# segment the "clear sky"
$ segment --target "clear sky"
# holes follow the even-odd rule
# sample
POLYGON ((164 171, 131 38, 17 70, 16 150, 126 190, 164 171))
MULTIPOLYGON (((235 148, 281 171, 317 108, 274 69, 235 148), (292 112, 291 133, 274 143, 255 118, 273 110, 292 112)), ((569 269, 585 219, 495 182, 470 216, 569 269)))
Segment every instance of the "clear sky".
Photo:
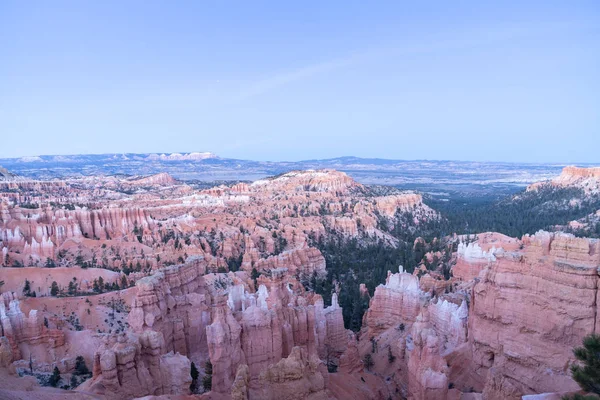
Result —
POLYGON ((212 151, 220 156, 260 160, 296 160, 350 155, 402 159, 441 159, 551 162, 600 162, 600 1, 472 1, 238 1, 20 1, 0 0, 0 157, 88 153, 212 151))

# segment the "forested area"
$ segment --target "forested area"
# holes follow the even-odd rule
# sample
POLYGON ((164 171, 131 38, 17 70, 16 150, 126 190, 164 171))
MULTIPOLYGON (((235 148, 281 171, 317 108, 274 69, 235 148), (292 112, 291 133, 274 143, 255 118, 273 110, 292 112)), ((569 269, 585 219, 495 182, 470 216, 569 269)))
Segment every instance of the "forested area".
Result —
POLYGON ((441 201, 432 197, 426 198, 425 202, 430 206, 440 212, 447 221, 446 231, 460 233, 477 233, 491 231, 499 232, 512 237, 520 237, 527 233, 534 233, 540 229, 553 230, 553 225, 565 225, 570 221, 579 219, 600 209, 600 196, 586 196, 581 188, 561 188, 543 184, 537 191, 524 191, 497 201, 491 200, 482 202, 479 198, 475 201, 441 201))
POLYGON ((321 281, 314 275, 306 285, 323 296, 326 305, 330 305, 334 282, 337 282, 340 288, 338 301, 342 308, 346 328, 356 331, 360 329, 363 315, 368 307, 369 297, 360 295, 359 284, 364 283, 370 295, 373 295, 376 286, 385 282, 388 271, 397 272, 401 264, 406 272, 412 272, 421 262, 428 251, 441 251, 443 255, 441 259, 425 264, 431 270, 435 269, 441 264, 448 263, 454 249, 446 240, 440 240, 442 231, 447 225, 446 220, 434 219, 415 224, 411 213, 397 213, 393 221, 381 218, 380 222, 392 236, 398 239, 398 245, 394 247, 380 239, 370 237, 354 238, 349 239, 330 231, 327 240, 313 240, 313 245, 320 249, 326 259, 327 271, 327 278, 321 281))
MULTIPOLYGON (((443 256, 431 263, 425 263, 428 270, 441 270, 447 279, 450 275, 451 253, 456 250, 457 243, 450 239, 452 234, 473 234, 490 231, 500 232, 510 236, 517 237, 543 229, 552 230, 555 225, 565 225, 570 221, 580 219, 600 209, 600 196, 586 196, 582 190, 577 188, 558 188, 547 185, 540 187, 538 191, 523 191, 500 200, 475 198, 471 201, 465 199, 446 201, 441 201, 431 197, 425 197, 425 203, 442 214, 440 219, 432 219, 415 224, 411 213, 399 213, 392 219, 380 218, 379 228, 390 233, 398 242, 396 248, 380 239, 365 237, 348 239, 329 231, 328 240, 313 240, 312 244, 320 249, 326 259, 328 275, 326 279, 319 281, 315 275, 305 284, 324 297, 326 305, 330 305, 334 282, 339 284, 339 302, 342 307, 346 327, 355 331, 360 329, 363 315, 368 307, 369 296, 362 297, 358 286, 363 282, 372 296, 376 286, 385 282, 387 271, 397 272, 400 264, 410 273, 424 260, 424 255, 429 251, 440 251, 443 256)), ((600 237, 600 225, 598 221, 590 221, 590 228, 577 230, 564 229, 580 236, 600 237)))

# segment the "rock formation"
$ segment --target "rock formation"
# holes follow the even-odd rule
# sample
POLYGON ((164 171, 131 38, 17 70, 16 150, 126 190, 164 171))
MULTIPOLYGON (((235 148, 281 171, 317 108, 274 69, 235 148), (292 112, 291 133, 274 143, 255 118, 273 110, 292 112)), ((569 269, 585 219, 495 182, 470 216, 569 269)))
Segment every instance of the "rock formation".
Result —
MULTIPOLYGON (((374 370, 392 379, 399 391, 414 399, 445 399, 459 392, 479 391, 485 399, 520 399, 522 395, 538 393, 574 391, 579 387, 570 377, 569 365, 575 361, 571 350, 580 344, 585 335, 597 332, 596 300, 600 265, 600 240, 583 239, 562 233, 539 232, 518 240, 491 233, 481 234, 475 242, 459 246, 454 273, 453 292, 432 296, 422 291, 418 277, 404 273, 389 275, 386 284, 377 288, 366 314, 358 350, 361 358, 370 353, 374 361, 374 370), (386 355, 396 368, 391 370, 385 361, 386 355)), ((347 370, 356 371, 356 362, 349 364, 347 358, 356 359, 349 346, 347 355, 342 356, 342 366, 347 370)))
POLYGON ((118 336, 109 336, 95 354, 93 366, 93 378, 80 389, 98 393, 110 399, 139 397, 146 395, 177 394, 187 394, 192 380, 190 374, 190 361, 184 356, 171 352, 164 354, 164 342, 161 334, 153 331, 148 331, 137 337, 133 336, 128 338, 124 333, 118 336))
MULTIPOLYGON (((574 166, 568 166, 563 168, 562 174, 548 182, 552 185, 567 187, 577 187, 582 189, 589 194, 596 194, 600 193, 600 167, 582 168, 574 166)), ((547 184, 547 182, 539 182, 533 184, 528 187, 528 190, 536 190, 542 185, 547 184)))
MULTIPOLYGON (((0 279, 3 283, 0 305, 0 368, 5 374, 51 373, 55 366, 67 380, 75 370, 76 356, 81 356, 93 370, 93 376, 77 388, 83 396, 90 394, 109 399, 149 396, 182 396, 189 395, 191 363, 201 367, 210 360, 212 391, 201 398, 266 399, 394 398, 425 399, 467 398, 516 399, 529 394, 567 392, 578 389, 568 372, 573 360, 572 350, 586 334, 598 332, 597 293, 599 285, 600 241, 559 233, 540 232, 517 239, 494 233, 452 237, 458 244, 451 278, 420 265, 414 273, 389 273, 385 283, 376 287, 372 297, 364 284, 358 293, 370 302, 359 333, 347 331, 334 284, 329 308, 321 296, 306 289, 312 279, 327 276, 325 258, 315 245, 333 235, 337 238, 374 239, 393 246, 398 241, 380 226, 409 220, 412 226, 439 216, 414 193, 375 195, 372 190, 335 171, 295 171, 269 179, 201 190, 161 174, 145 178, 94 177, 63 181, 10 180, 0 183, 0 279), (49 289, 55 281, 60 292, 49 289)), ((567 168, 556 184, 565 181, 589 186, 598 173, 567 168)), ((443 254, 431 252, 425 256, 429 262, 443 254)))
POLYGON ((327 372, 323 364, 315 355, 311 355, 308 351, 300 347, 294 347, 291 351, 289 356, 266 368, 260 375, 258 386, 255 390, 250 389, 250 398, 259 398, 267 400, 326 400, 330 398, 325 389, 327 372))

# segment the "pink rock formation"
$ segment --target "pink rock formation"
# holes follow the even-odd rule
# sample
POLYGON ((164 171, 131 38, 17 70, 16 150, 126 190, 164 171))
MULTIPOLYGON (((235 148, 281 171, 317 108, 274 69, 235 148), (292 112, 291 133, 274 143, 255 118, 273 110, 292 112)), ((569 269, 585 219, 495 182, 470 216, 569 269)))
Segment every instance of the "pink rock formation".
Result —
POLYGON ((146 395, 177 394, 187 394, 191 383, 190 370, 190 360, 181 355, 170 352, 163 355, 164 343, 161 333, 149 331, 138 337, 133 336, 128 338, 125 334, 107 337, 104 344, 99 348, 94 357, 93 372, 93 378, 84 384, 81 390, 97 392, 111 399, 139 397, 146 395))
POLYGON ((572 348, 580 344, 585 335, 595 332, 597 324, 595 299, 598 285, 598 274, 597 269, 600 265, 600 241, 574 238, 570 235, 541 233, 523 238, 523 251, 503 255, 484 272, 483 280, 474 286, 470 327, 470 340, 473 345, 473 359, 478 371, 489 371, 484 387, 484 396, 492 399, 517 398, 523 394, 574 390, 578 387, 569 376, 568 366, 573 360, 572 348))
POLYGON ((389 274, 385 285, 380 285, 375 289, 375 293, 370 302, 369 308, 364 317, 371 337, 376 336, 382 332, 403 322, 408 323, 414 322, 421 308, 421 296, 425 294, 419 289, 419 281, 417 277, 401 271, 399 274, 389 274))
POLYGON ((466 244, 463 242, 459 243, 457 251, 457 260, 455 265, 452 269, 454 277, 464 281, 469 281, 479 276, 480 272, 496 260, 495 254, 504 252, 517 250, 520 245, 518 240, 501 234, 488 232, 477 235, 477 241, 466 244))
POLYGON ((206 261, 200 257, 189 258, 187 263, 183 265, 168 267, 148 277, 136 281, 137 295, 133 300, 128 322, 134 332, 156 331, 161 333, 164 341, 165 350, 177 352, 186 355, 197 353, 206 354, 208 350, 205 331, 207 326, 210 322, 210 312, 208 308, 210 301, 206 297, 206 290, 203 276, 206 272, 206 261))
MULTIPOLYGON (((390 394, 379 387, 380 378, 348 375, 361 370, 362 342, 344 328, 342 311, 333 293, 331 307, 325 307, 321 296, 306 291, 299 280, 326 274, 324 256, 311 244, 331 234, 359 238, 368 235, 393 244, 395 239, 377 227, 380 218, 392 219, 398 212, 411 212, 417 222, 438 216, 414 193, 378 197, 343 173, 332 171, 296 171, 271 179, 198 191, 163 174, 142 178, 94 177, 52 182, 10 182, 10 191, 0 193, 0 264, 33 266, 29 268, 3 268, 4 289, 21 293, 26 276, 39 297, 24 299, 20 308, 14 295, 10 295, 1 311, 0 364, 16 370, 26 368, 26 355, 33 353, 35 366, 50 372, 55 364, 66 375, 74 369, 74 356, 81 355, 93 366, 94 376, 80 387, 81 391, 111 398, 129 398, 137 396, 188 395, 190 361, 200 366, 210 359, 213 367, 211 399, 230 395, 234 398, 328 398, 326 363, 337 364, 352 384, 343 390, 340 378, 335 385, 337 393, 373 397, 390 394), (52 281, 65 288, 75 276, 79 291, 87 292, 95 279, 102 277, 106 283, 135 283, 135 287, 102 294, 80 297, 48 296, 52 281), (249 277, 254 268, 261 274, 255 282, 249 277), (58 264, 58 268, 38 268, 46 264, 58 264), (32 198, 19 193, 31 189, 32 198), (362 377, 368 386, 360 389, 362 377)), ((396 329, 398 317, 407 323, 406 334, 430 295, 420 292, 417 278, 407 274, 391 278, 373 297, 368 326, 374 332, 396 329)), ((444 332, 438 351, 451 348, 462 336, 453 319, 439 312, 429 325, 444 332)), ((406 366, 405 346, 397 349, 406 366)))
POLYGON ((48 328, 44 326, 44 318, 38 311, 34 310, 30 311, 28 316, 21 311, 19 301, 10 296, 4 296, 4 299, 0 298, 0 325, 3 339, 2 346, 3 359, 5 364, 11 355, 10 362, 24 358, 29 359, 30 354, 36 354, 36 362, 53 362, 56 358, 54 352, 55 349, 65 344, 65 335, 63 331, 48 328), (41 353, 35 350, 36 347, 42 347, 45 351, 41 353), (43 360, 38 358, 46 352, 43 360), (4 346, 10 345, 10 349, 4 346))
POLYGON ((284 189, 291 192, 297 189, 308 191, 334 191, 345 192, 351 188, 360 186, 354 180, 344 173, 333 170, 309 170, 305 171, 293 171, 273 178, 256 181, 250 186, 255 190, 267 190, 284 189))
MULTIPOLYGON (((562 173, 557 177, 551 180, 549 183, 556 186, 565 186, 578 187, 582 189, 587 193, 599 193, 600 189, 600 167, 582 168, 574 166, 568 166, 563 168, 562 173)), ((541 186, 546 184, 549 182, 539 182, 533 184, 528 187, 528 190, 536 190, 541 186)))
POLYGON ((294 347, 301 348, 312 357, 337 358, 345 351, 346 341, 338 342, 345 333, 341 311, 335 296, 331 307, 323 309, 323 302, 320 296, 313 296, 312 304, 308 304, 306 298, 302 294, 302 286, 288 275, 284 281, 277 275, 282 272, 278 271, 272 279, 261 278, 261 282, 269 282, 270 289, 261 284, 257 293, 241 295, 238 289, 231 289, 238 294, 229 297, 227 309, 223 305, 217 306, 213 315, 213 323, 207 327, 210 359, 213 365, 213 390, 222 393, 227 392, 235 380, 239 365, 246 363, 250 381, 255 381, 270 365, 278 362, 289 355, 294 347))
POLYGON ((167 173, 159 173, 154 175, 149 176, 135 179, 129 181, 130 184, 141 186, 154 186, 152 185, 167 186, 172 185, 176 183, 175 179, 167 173))
POLYGON ((78 292, 92 292, 93 288, 93 282, 101 277, 104 282, 111 284, 114 282, 120 283, 122 274, 105 269, 95 268, 84 269, 77 267, 66 268, 62 267, 52 268, 29 267, 25 268, 2 268, 0 273, 3 281, 5 282, 2 289, 7 292, 23 293, 26 278, 30 283, 30 291, 36 293, 36 296, 49 296, 51 291, 52 282, 57 282, 58 287, 66 292, 70 283, 75 282, 78 292))
POLYGON ((289 356, 270 366, 261 373, 258 386, 257 388, 251 388, 250 394, 250 398, 258 398, 268 400, 326 400, 330 398, 326 391, 326 377, 327 373, 324 364, 314 355, 309 354, 305 349, 298 347, 294 347, 289 356))
POLYGON ((244 259, 242 267, 250 272, 255 267, 259 271, 268 271, 283 267, 288 269, 289 272, 297 276, 303 276, 310 277, 315 272, 322 277, 326 274, 325 267, 325 260, 321 253, 317 248, 307 248, 292 250, 285 252, 277 256, 274 256, 263 259, 258 257, 254 260, 250 257, 244 259), (252 264, 254 261, 254 266, 252 264))

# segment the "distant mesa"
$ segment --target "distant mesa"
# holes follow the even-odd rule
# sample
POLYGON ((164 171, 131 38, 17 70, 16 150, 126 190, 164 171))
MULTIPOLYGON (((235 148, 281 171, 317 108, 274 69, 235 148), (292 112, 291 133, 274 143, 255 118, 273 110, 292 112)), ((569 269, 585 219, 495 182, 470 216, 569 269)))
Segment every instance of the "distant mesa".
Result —
POLYGON ((569 180, 575 180, 585 178, 591 178, 600 179, 600 167, 593 167, 585 168, 573 166, 568 166, 563 169, 561 174, 558 179, 569 180))
POLYGON ((215 154, 208 152, 194 152, 190 153, 172 153, 168 155, 163 153, 164 154, 151 154, 146 157, 147 160, 162 161, 197 161, 214 158, 218 158, 215 154))
POLYGON ((37 156, 25 156, 27 157, 22 157, 17 161, 26 163, 33 162, 43 162, 43 160, 41 157, 37 156))
POLYGON ((554 186, 566 187, 570 186, 573 187, 577 187, 583 190, 587 193, 600 193, 600 167, 590 167, 586 168, 573 166, 565 166, 560 175, 550 181, 534 183, 528 187, 528 190, 536 190, 541 185, 548 184, 548 183, 554 186))

